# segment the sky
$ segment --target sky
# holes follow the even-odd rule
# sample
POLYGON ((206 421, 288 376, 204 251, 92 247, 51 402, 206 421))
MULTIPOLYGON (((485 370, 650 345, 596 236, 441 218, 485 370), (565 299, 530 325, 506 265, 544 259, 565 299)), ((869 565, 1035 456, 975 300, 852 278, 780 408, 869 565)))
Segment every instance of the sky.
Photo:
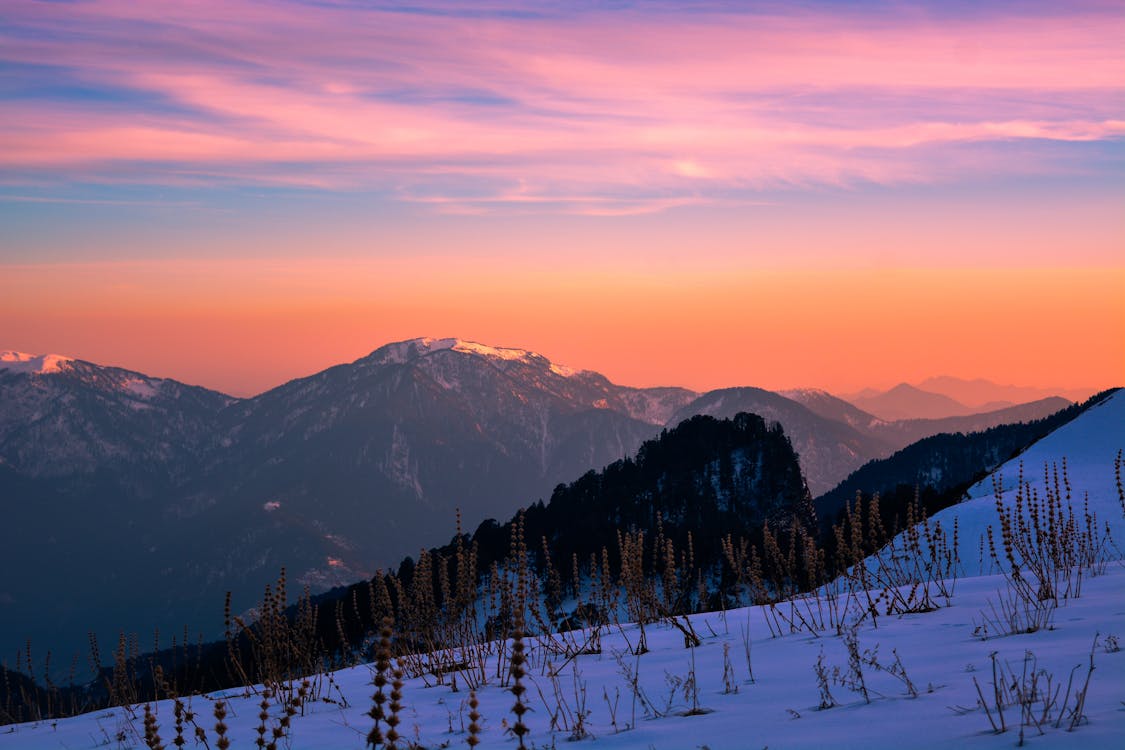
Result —
POLYGON ((7 0, 0 9, 0 349, 64 354, 246 395, 363 355, 392 340, 446 335, 524 349, 634 385, 817 387, 842 392, 947 374, 1025 385, 1082 388, 1125 384, 1125 44, 1125 2, 510 2, 250 1, 7 0))

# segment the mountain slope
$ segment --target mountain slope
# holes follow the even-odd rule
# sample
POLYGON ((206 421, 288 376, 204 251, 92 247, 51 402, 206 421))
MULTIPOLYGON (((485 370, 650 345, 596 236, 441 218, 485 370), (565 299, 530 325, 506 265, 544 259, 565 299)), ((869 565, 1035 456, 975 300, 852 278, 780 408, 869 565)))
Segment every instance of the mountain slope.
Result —
POLYGON ((260 509, 272 502, 278 511, 321 524, 324 534, 339 541, 335 557, 354 574, 368 572, 373 564, 385 564, 448 535, 458 507, 469 523, 510 513, 515 508, 546 494, 555 484, 629 455, 658 430, 654 424, 636 417, 658 418, 695 395, 678 389, 621 389, 596 373, 574 372, 524 350, 493 348, 453 339, 420 339, 382 347, 363 359, 290 383, 234 406, 222 414, 226 447, 207 468, 208 480, 199 492, 218 493, 213 503, 246 508, 248 524, 265 518, 260 509), (367 562, 352 568, 351 559, 367 562))
POLYGON ((56 355, 37 356, 7 351, 0 353, 0 462, 30 476, 59 476, 88 473, 110 465, 123 463, 136 467, 157 463, 185 468, 191 465, 207 446, 215 415, 235 399, 220 393, 119 368, 101 366, 56 355))
POLYGON ((923 438, 942 433, 975 432, 999 425, 1040 419, 1069 405, 1064 399, 1054 398, 987 413, 944 418, 888 421, 881 419, 823 391, 812 389, 791 390, 780 394, 755 388, 731 388, 708 392, 688 404, 675 414, 669 424, 697 413, 728 418, 741 411, 758 414, 782 425, 797 451, 811 491, 816 495, 825 493, 868 461, 885 457, 923 438))
POLYGON ((806 388, 780 391, 779 394, 800 404, 821 417, 846 424, 862 432, 870 434, 884 421, 848 402, 823 390, 806 388))
POLYGON ((161 621, 171 626, 183 619, 161 620, 172 591, 161 572, 171 565, 160 548, 176 534, 177 489, 187 477, 196 476, 213 443, 217 414, 235 400, 221 393, 119 368, 107 367, 56 355, 39 356, 0 351, 0 517, 7 533, 0 547, 0 567, 10 574, 0 578, 0 645, 9 652, 31 636, 39 647, 67 654, 82 650, 87 628, 99 632, 105 645, 119 626, 161 621))

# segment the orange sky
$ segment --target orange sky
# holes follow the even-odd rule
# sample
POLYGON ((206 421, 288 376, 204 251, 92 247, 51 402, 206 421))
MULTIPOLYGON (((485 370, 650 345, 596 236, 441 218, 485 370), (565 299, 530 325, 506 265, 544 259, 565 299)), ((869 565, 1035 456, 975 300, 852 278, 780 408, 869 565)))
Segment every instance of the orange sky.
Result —
POLYGON ((763 270, 734 264, 646 269, 605 264, 559 269, 532 262, 416 258, 393 261, 277 261, 135 262, 9 267, 0 279, 0 321, 5 347, 32 350, 47 340, 61 353, 246 395, 363 355, 389 341, 420 336, 455 336, 490 344, 530 348, 561 364, 600 371, 619 383, 638 385, 676 384, 701 389, 741 384, 773 388, 816 386, 840 392, 945 374, 1035 386, 1102 387, 1125 382, 1125 269, 899 269, 763 270))

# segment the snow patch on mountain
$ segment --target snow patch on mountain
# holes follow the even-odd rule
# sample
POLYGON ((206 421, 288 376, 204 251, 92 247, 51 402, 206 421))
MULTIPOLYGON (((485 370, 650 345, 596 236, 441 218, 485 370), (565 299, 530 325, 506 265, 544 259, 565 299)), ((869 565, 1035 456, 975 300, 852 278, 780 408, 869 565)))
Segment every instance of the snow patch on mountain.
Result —
POLYGON ((37 355, 9 350, 0 351, 0 370, 23 374, 46 374, 59 372, 63 365, 74 361, 72 358, 56 354, 37 355))
POLYGON ((489 358, 510 361, 530 361, 533 356, 538 356, 526 350, 513 348, 494 347, 458 339, 451 348, 455 351, 483 356, 489 358))
POLYGON ((366 359, 374 364, 405 364, 434 353, 444 351, 452 351, 504 362, 520 362, 525 364, 545 366, 556 375, 569 378, 581 372, 573 368, 552 363, 544 356, 524 349, 507 347, 496 347, 457 338, 441 338, 423 337, 389 344, 379 348, 366 359))
POLYGON ((157 395, 159 390, 157 382, 147 378, 128 377, 121 381, 121 387, 132 395, 140 399, 145 400, 151 399, 157 395))
POLYGON ((817 388, 794 388, 776 391, 781 395, 791 399, 800 401, 803 398, 834 398, 831 393, 825 390, 817 388))
POLYGON ((561 377, 572 377, 581 371, 563 365, 559 365, 552 363, 550 365, 550 370, 561 377))
POLYGON ((420 481, 417 462, 413 457, 407 435, 395 424, 392 430, 392 438, 390 447, 384 463, 385 470, 388 476, 400 486, 413 492, 418 499, 424 498, 425 494, 420 481))
POLYGON ((553 363, 544 356, 524 349, 503 347, 495 347, 455 338, 453 345, 449 348, 455 351, 483 357, 488 359, 537 365, 546 365, 550 371, 559 376, 568 378, 576 375, 579 371, 573 368, 553 363))

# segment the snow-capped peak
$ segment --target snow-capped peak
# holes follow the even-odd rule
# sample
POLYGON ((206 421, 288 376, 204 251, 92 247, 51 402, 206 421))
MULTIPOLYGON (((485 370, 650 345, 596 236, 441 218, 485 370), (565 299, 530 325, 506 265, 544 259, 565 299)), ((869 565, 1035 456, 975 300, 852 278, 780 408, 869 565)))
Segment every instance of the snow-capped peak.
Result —
POLYGON ((54 354, 37 355, 8 350, 0 351, 0 370, 24 374, 41 374, 54 373, 60 371, 62 365, 74 361, 70 357, 54 354))
POLYGON ((500 360, 528 362, 537 361, 547 363, 551 371, 562 377, 571 377, 579 371, 569 367, 552 363, 541 355, 526 350, 515 348, 494 347, 457 339, 452 350, 500 360))
POLYGON ((825 390, 818 388, 794 388, 778 391, 780 395, 794 400, 818 398, 828 397, 833 398, 832 394, 825 390))
POLYGON ((561 365, 554 364, 541 355, 524 349, 505 347, 496 347, 456 338, 439 338, 423 337, 385 345, 374 352, 371 356, 372 361, 381 364, 402 364, 438 351, 449 350, 500 361, 547 364, 552 372, 563 377, 570 377, 577 374, 577 370, 561 365))

